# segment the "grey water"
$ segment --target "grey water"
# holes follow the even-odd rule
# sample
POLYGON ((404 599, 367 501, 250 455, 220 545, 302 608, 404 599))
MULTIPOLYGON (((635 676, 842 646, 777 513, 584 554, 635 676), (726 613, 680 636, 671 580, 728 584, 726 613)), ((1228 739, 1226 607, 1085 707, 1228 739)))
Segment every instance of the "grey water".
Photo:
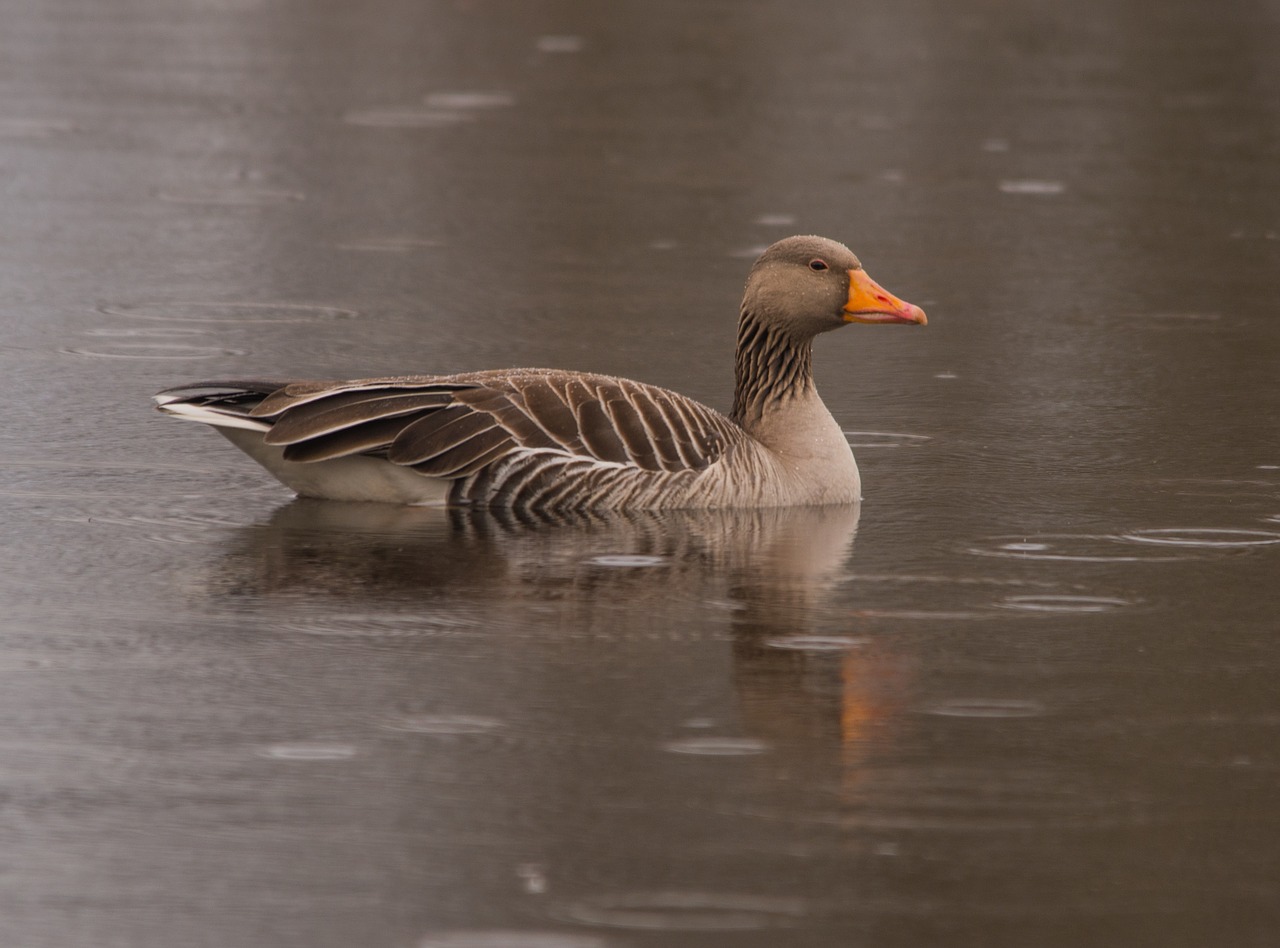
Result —
POLYGON ((1262 2, 872 3, 388 1, 344 4, 254 0, 10 0, 0 32, 0 525, 0 944, 17 948, 196 946, 579 948, 662 946, 1272 946, 1280 923, 1280 7, 1262 2), (818 341, 817 384, 860 457, 862 508, 633 515, 559 521, 296 500, 213 433, 150 412, 151 391, 197 378, 342 377, 541 364, 626 375, 727 407, 738 294, 754 253, 791 232, 847 241, 881 285, 930 313, 927 329, 854 326, 818 341))

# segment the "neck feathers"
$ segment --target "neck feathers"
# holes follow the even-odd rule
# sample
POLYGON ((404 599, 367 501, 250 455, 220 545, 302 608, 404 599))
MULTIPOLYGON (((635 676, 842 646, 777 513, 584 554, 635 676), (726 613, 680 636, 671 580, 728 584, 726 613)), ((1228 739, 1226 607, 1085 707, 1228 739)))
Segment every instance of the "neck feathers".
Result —
POLYGON ((738 328, 735 371, 735 392, 732 418, 747 429, 760 421, 765 414, 813 391, 811 339, 798 340, 776 327, 771 327, 758 320, 750 310, 743 308, 738 328))

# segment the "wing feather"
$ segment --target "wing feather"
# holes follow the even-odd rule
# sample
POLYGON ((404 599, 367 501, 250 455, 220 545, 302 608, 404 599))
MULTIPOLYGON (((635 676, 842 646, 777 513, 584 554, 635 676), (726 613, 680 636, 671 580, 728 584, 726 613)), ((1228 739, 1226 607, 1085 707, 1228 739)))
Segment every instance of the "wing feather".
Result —
POLYGON ((524 410, 530 419, 550 438, 566 450, 576 453, 585 450, 581 440, 576 416, 566 396, 561 394, 542 377, 532 381, 515 383, 516 389, 522 397, 524 410))
POLYGON ((612 420, 601 401, 592 399, 579 402, 576 412, 581 439, 588 452, 594 457, 602 460, 620 463, 624 463, 630 460, 626 448, 614 426, 612 420))
POLYGON ((651 392, 642 390, 630 392, 632 403, 642 424, 662 470, 669 471, 684 469, 687 465, 679 450, 677 433, 673 429, 668 417, 662 410, 658 401, 651 392))
POLYGON ((316 437, 286 445, 283 454, 286 460, 298 462, 316 462, 359 454, 370 454, 384 452, 406 425, 405 419, 401 417, 392 417, 354 426, 316 437))
POLYGON ((361 454, 379 455, 428 476, 455 481, 455 499, 554 507, 588 502, 595 494, 646 489, 647 475, 693 474, 718 461, 741 433, 733 422, 713 410, 667 390, 613 377, 530 369, 436 377, 414 376, 334 382, 214 382, 182 387, 185 396, 162 393, 161 408, 178 401, 234 415, 266 428, 265 442, 283 447, 287 461, 315 462, 361 454))
POLYGON ((605 406, 613 428, 620 438, 632 462, 644 470, 658 471, 663 469, 650 434, 637 408, 626 397, 617 397, 609 400, 605 406))
POLYGON ((286 445, 324 436, 340 430, 371 423, 386 418, 401 417, 444 407, 453 399, 452 393, 432 390, 400 392, 370 391, 361 390, 334 394, 287 409, 278 417, 265 439, 267 444, 286 445))
MULTIPOLYGON (((498 458, 511 449, 513 443, 509 433, 499 426, 494 425, 488 428, 478 430, 425 460, 412 465, 419 473, 445 479, 454 479, 463 477, 498 458)), ((460 422, 449 427, 456 430, 464 427, 460 422)))
POLYGON ((501 432, 502 437, 510 439, 509 433, 499 426, 492 416, 463 405, 453 405, 429 414, 413 422, 402 431, 390 447, 388 457, 392 463, 418 467, 481 434, 493 430, 501 432))
POLYGON ((531 448, 561 448, 565 446, 543 427, 527 407, 521 390, 513 386, 500 389, 482 388, 455 393, 456 401, 493 416, 512 436, 521 446, 531 448))
POLYGON ((683 467, 700 470, 708 466, 714 458, 709 445, 704 444, 704 432, 702 427, 683 410, 682 399, 675 397, 670 393, 664 391, 655 393, 654 403, 664 417, 673 434, 672 443, 681 460, 683 467))
POLYGON ((396 390, 449 392, 476 387, 473 383, 459 380, 455 377, 407 376, 392 378, 359 379, 341 382, 325 381, 297 381, 288 383, 270 394, 257 405, 252 413, 254 417, 269 418, 311 402, 350 392, 391 392, 396 390))

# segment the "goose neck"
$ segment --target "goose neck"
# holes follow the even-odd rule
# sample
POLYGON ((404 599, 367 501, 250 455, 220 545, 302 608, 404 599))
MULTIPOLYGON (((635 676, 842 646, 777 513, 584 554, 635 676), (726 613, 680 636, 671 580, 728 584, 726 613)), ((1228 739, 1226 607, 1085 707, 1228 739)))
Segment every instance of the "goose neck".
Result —
POLYGON ((732 419, 749 429, 757 425, 767 414, 813 393, 812 358, 812 338, 795 338, 784 329, 759 319, 749 309, 743 309, 738 328, 735 364, 735 392, 732 419))

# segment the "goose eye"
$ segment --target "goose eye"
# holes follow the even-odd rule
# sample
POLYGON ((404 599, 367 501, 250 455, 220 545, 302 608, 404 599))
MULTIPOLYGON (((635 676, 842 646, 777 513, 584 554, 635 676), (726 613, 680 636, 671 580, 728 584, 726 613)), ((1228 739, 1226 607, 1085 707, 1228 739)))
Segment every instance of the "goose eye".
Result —
POLYGON ((825 271, 829 269, 827 263, 821 259, 816 258, 810 261, 808 265, 810 269, 816 272, 825 271))

